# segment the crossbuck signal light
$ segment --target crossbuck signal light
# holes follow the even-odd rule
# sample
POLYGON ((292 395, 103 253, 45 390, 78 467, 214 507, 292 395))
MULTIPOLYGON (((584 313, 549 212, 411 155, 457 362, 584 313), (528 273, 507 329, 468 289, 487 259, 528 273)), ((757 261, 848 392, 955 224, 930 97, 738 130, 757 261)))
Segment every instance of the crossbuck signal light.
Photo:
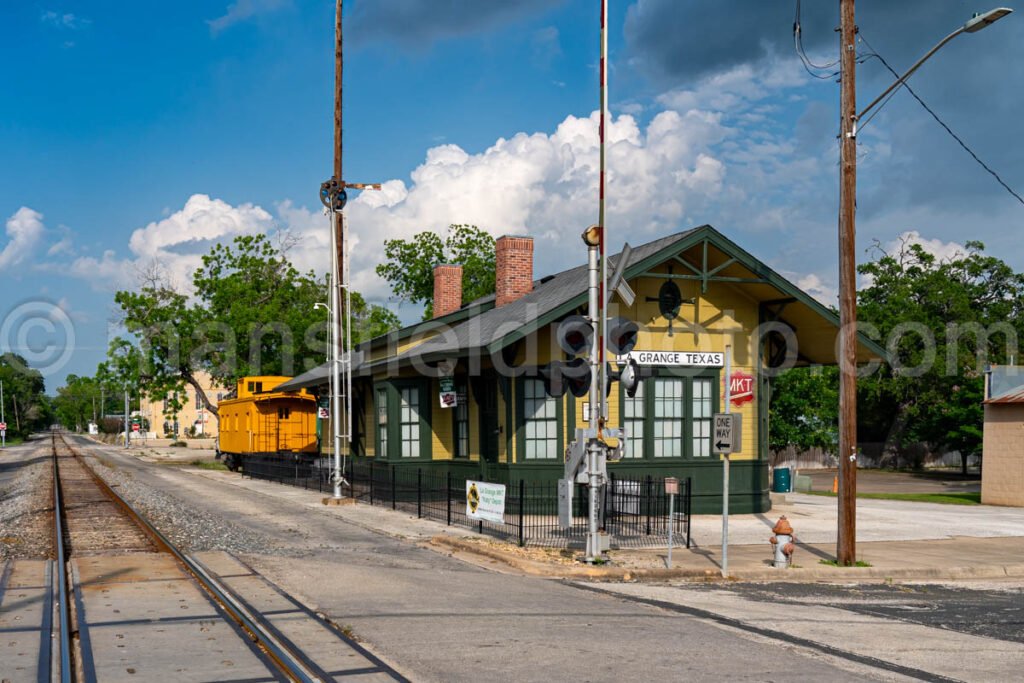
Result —
POLYGON ((578 358, 568 361, 553 361, 542 368, 540 372, 546 394, 553 397, 562 397, 567 392, 576 397, 585 396, 589 391, 592 378, 589 365, 584 358, 578 358))
POLYGON ((567 354, 574 357, 588 354, 594 342, 594 330, 591 321, 581 315, 574 315, 568 317, 559 324, 556 333, 556 339, 561 349, 567 354))
POLYGON ((614 354, 618 356, 627 354, 635 347, 638 337, 639 328, 636 322, 621 317, 617 317, 608 321, 607 344, 609 350, 614 354))

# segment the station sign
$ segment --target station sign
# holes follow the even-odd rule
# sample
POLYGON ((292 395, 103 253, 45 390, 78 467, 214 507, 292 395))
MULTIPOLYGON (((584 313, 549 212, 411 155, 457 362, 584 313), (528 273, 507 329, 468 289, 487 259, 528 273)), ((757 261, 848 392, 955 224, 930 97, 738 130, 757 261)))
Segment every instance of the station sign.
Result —
POLYGON ((724 367, 725 354, 718 352, 688 351, 668 351, 638 350, 634 349, 627 354, 617 356, 617 363, 621 365, 631 358, 640 366, 674 366, 697 367, 724 367))
POLYGON ((441 408, 451 408, 457 406, 457 395, 453 376, 440 377, 439 384, 440 387, 439 398, 441 408))

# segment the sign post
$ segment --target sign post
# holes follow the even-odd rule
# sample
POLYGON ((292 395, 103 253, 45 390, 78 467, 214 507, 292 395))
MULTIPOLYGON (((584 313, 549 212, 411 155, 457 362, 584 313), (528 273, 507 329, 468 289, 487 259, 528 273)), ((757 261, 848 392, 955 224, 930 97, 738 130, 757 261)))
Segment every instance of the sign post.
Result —
POLYGON ((6 448, 6 426, 4 409, 3 384, 0 380, 0 448, 6 448))
POLYGON ((674 477, 667 477, 665 480, 665 491, 669 496, 668 542, 666 565, 669 570, 672 566, 673 531, 674 523, 674 501, 678 491, 678 479, 674 477))

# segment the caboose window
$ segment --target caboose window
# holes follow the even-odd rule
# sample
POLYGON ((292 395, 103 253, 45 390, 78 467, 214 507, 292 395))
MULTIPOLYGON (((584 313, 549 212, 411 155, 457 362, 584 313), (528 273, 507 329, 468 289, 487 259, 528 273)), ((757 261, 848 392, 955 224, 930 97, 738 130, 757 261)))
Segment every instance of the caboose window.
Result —
POLYGON ((420 452, 419 392, 416 387, 400 389, 400 414, 401 454, 402 458, 418 457, 420 452))

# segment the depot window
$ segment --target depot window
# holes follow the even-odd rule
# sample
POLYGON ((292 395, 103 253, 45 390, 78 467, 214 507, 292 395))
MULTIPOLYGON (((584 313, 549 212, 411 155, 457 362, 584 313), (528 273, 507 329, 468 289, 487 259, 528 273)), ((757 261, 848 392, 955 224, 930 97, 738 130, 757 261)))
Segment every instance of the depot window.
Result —
POLYGON ((635 397, 629 399, 620 388, 619 415, 621 422, 627 429, 627 450, 624 457, 631 460, 677 458, 709 459, 712 455, 711 436, 712 418, 719 400, 719 375, 716 368, 691 377, 667 368, 656 368, 651 370, 654 375, 641 381, 635 397))
POLYGON ((377 442, 376 453, 383 457, 387 457, 388 451, 388 411, 387 390, 384 388, 378 388, 376 395, 377 431, 376 430, 377 442))
POLYGON ((400 422, 401 458, 420 457, 420 425, 419 392, 415 387, 400 388, 400 401, 399 410, 400 422))
POLYGON ((455 456, 461 458, 469 458, 469 414, 468 393, 466 383, 463 381, 457 384, 456 389, 457 400, 454 415, 455 456))
POLYGON ((528 460, 549 460, 558 459, 560 452, 560 401, 547 395, 542 381, 538 379, 524 379, 521 385, 522 445, 523 459, 528 460))

